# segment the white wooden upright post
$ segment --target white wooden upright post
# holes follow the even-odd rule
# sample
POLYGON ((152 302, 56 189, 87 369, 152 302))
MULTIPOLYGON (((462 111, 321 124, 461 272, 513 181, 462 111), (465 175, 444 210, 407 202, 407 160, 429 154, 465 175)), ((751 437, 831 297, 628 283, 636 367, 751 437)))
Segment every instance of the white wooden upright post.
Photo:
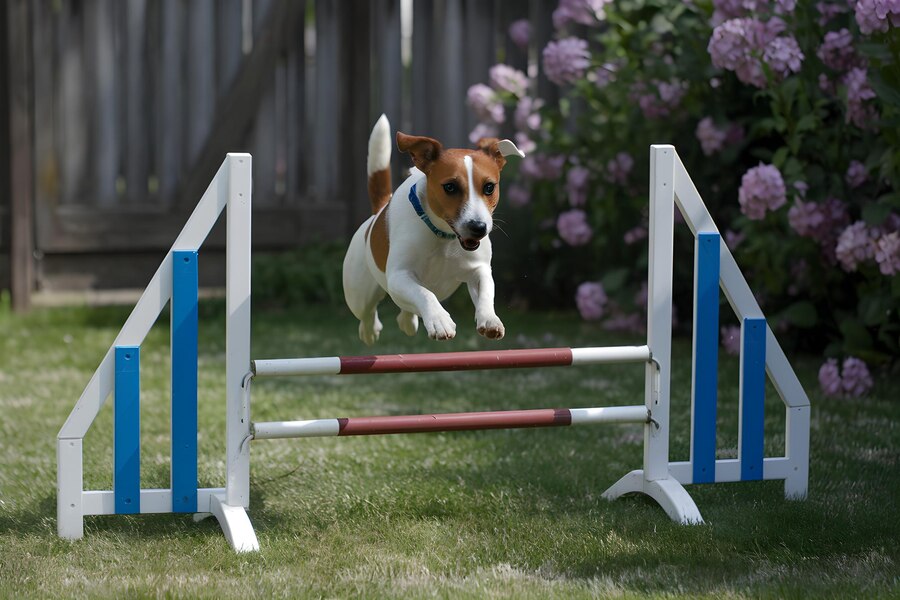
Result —
POLYGON ((644 476, 647 481, 669 478, 669 421, 672 327, 673 245, 674 235, 674 146, 653 145, 651 149, 650 158, 651 183, 650 190, 647 337, 653 361, 646 366, 646 406, 651 412, 654 422, 645 426, 644 463, 644 476))
POLYGON ((229 154, 226 218, 226 385, 226 408, 227 412, 226 433, 227 474, 226 479, 226 502, 228 506, 248 508, 249 504, 249 443, 244 442, 250 434, 250 422, 244 403, 242 389, 243 378, 250 371, 251 294, 251 188, 252 160, 250 154, 229 154))

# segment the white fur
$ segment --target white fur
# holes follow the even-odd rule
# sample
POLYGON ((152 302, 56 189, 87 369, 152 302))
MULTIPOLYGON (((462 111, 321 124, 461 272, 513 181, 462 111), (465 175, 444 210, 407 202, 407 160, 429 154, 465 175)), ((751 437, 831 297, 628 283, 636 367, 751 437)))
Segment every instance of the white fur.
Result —
POLYGON ((464 156, 464 165, 467 173, 468 193, 467 201, 460 214, 459 224, 463 225, 470 221, 481 221, 486 224, 488 235, 492 230, 492 218, 491 213, 483 196, 475 188, 473 180, 473 162, 471 156, 464 156))
POLYGON ((388 168, 390 164, 391 152, 391 146, 390 125, 386 115, 382 114, 374 126, 370 136, 368 145, 367 168, 367 174, 370 175, 374 173, 388 168))
MULTIPOLYGON (((409 335, 416 333, 420 316, 429 336, 433 339, 452 339, 456 333, 456 324, 440 303, 455 291, 461 283, 466 283, 475 307, 476 328, 480 334, 493 339, 504 337, 505 329, 494 309, 494 284, 491 272, 492 247, 489 237, 482 238, 479 249, 465 252, 456 239, 440 239, 420 219, 408 200, 409 189, 416 183, 420 201, 437 228, 450 231, 449 225, 435 215, 428 206, 425 175, 413 167, 409 176, 396 190, 385 208, 390 242, 385 273, 377 267, 365 234, 374 216, 362 224, 353 237, 344 260, 343 282, 346 302, 355 316, 360 320, 359 333, 361 340, 369 345, 378 339, 382 326, 377 314, 377 306, 387 292, 402 311, 396 320, 402 331, 409 335)), ((382 125, 387 129, 387 119, 383 116, 376 125, 371 138, 380 140, 382 125)), ((482 198, 476 197, 475 207, 480 203, 489 219, 480 218, 490 224, 489 214, 482 198)), ((373 164, 371 141, 369 163, 373 164)), ((375 150, 381 152, 380 142, 375 150)))

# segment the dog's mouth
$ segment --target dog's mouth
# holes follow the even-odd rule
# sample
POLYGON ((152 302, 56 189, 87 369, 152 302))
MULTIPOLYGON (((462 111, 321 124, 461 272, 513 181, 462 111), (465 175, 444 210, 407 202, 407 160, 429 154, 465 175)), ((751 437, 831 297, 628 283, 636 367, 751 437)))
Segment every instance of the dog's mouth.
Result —
POLYGON ((480 246, 480 240, 475 239, 471 238, 464 238, 458 235, 457 237, 462 248, 467 251, 473 251, 477 250, 480 246))

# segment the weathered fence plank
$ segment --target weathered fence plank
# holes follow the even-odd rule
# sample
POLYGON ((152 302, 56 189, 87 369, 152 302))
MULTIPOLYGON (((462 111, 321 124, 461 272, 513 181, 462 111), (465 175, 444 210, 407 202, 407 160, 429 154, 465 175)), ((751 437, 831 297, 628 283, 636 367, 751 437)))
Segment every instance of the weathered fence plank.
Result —
POLYGON ((31 77, 29 56, 30 52, 29 2, 25 0, 13 0, 7 3, 7 33, 9 44, 8 78, 10 86, 8 92, 10 115, 10 142, 13 150, 10 163, 11 221, 10 272, 12 292, 12 308, 17 311, 24 311, 29 308, 31 292, 34 284, 32 222, 32 192, 33 188, 32 141, 31 131, 33 120, 30 84, 31 77))
POLYGON ((125 60, 119 63, 125 85, 124 101, 122 106, 125 117, 125 133, 123 145, 125 157, 124 173, 126 185, 122 195, 128 204, 147 204, 147 198, 149 167, 149 142, 151 137, 148 130, 149 96, 147 81, 149 74, 149 67, 146 54, 147 8, 146 0, 128 0, 123 12, 125 19, 125 60))
POLYGON ((193 0, 188 6, 187 67, 187 75, 185 83, 188 98, 186 128, 188 136, 186 157, 190 163, 194 163, 199 157, 211 130, 216 109, 215 62, 216 58, 214 32, 214 0, 193 0))
POLYGON ((155 95, 160 117, 159 125, 156 130, 157 144, 157 172, 160 194, 166 207, 175 204, 176 191, 181 179, 184 159, 183 129, 184 117, 183 57, 185 32, 184 25, 186 16, 183 3, 179 0, 162 0, 160 15, 161 22, 159 43, 160 51, 160 59, 158 68, 160 84, 155 95))

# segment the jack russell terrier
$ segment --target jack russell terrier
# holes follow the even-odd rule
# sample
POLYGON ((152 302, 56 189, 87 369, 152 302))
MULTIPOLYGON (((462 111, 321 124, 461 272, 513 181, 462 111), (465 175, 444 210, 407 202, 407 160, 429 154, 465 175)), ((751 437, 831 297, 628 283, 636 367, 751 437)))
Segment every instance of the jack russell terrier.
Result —
POLYGON ((409 336, 416 335, 420 316, 430 339, 453 339, 457 325, 440 303, 465 282, 475 307, 475 320, 478 333, 490 339, 501 339, 506 331, 494 308, 494 284, 491 271, 492 248, 488 236, 493 228, 492 214, 500 195, 499 176, 508 155, 525 156, 510 140, 483 138, 476 149, 446 149, 435 139, 396 133, 398 149, 410 155, 414 164, 409 176, 392 194, 390 172, 391 144, 389 120, 383 114, 375 124, 369 140, 367 165, 369 194, 373 215, 362 224, 352 238, 343 265, 343 284, 346 303, 359 322, 359 337, 365 344, 371 345, 378 339, 382 326, 377 313, 377 306, 387 292, 401 310, 397 318, 400 329, 409 336))

